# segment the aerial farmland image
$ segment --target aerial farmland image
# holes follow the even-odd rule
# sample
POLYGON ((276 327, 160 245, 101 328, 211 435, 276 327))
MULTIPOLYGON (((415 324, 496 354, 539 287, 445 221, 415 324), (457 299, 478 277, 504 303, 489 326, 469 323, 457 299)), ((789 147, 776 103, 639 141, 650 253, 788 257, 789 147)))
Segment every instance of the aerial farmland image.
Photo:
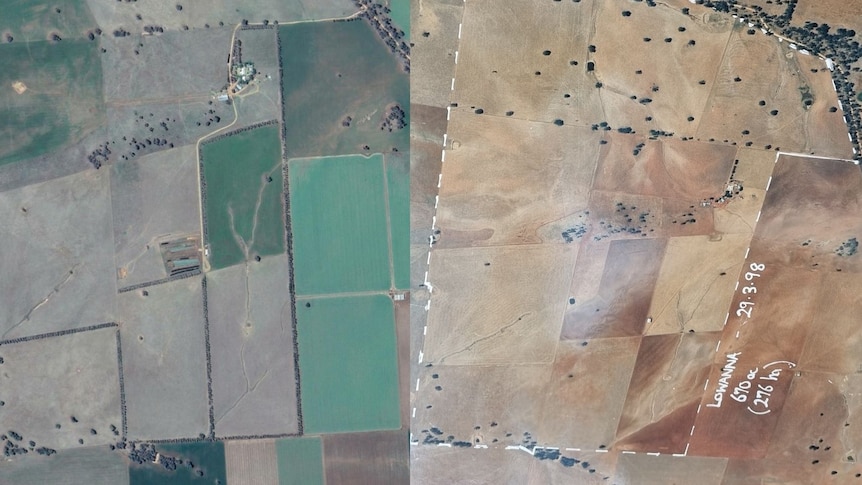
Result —
POLYGON ((862 115, 862 2, 799 0, 421 0, 412 3, 411 142, 411 281, 410 472, 412 483, 733 485, 862 483, 862 297, 862 260, 857 252, 862 226, 862 115))
POLYGON ((0 9, 0 246, 0 485, 190 485, 409 484, 410 215, 410 4, 402 0, 263 0, 241 1, 15 0, 0 9))

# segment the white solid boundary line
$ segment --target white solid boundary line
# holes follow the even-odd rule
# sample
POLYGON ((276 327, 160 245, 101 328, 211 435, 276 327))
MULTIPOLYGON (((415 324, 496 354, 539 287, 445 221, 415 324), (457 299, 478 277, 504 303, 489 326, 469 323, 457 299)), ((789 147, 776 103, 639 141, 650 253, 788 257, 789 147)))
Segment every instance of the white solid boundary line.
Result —
POLYGON ((416 385, 416 391, 420 390, 419 389, 420 380, 421 379, 417 378, 416 385))
POLYGON ((420 364, 423 362, 424 354, 422 350, 419 351, 418 364, 420 364))
POLYGON ((451 111, 451 106, 447 106, 447 121, 451 120, 450 119, 451 111))
MULTIPOLYGON (((745 254, 745 258, 743 258, 747 260, 749 255, 750 249, 750 247, 748 247, 745 254)), ((436 209, 436 206, 435 207, 436 209)))
POLYGON ((699 403, 697 411, 698 415, 700 413, 702 404, 699 403))
POLYGON ((733 291, 737 291, 738 290, 739 282, 738 280, 736 283, 735 290, 733 291))
POLYGON ((459 23, 458 38, 459 39, 461 39, 462 31, 462 23, 459 23))
POLYGON ((426 324, 423 328, 423 336, 426 336, 427 334, 427 326, 426 324))
POLYGON ((737 330, 735 335, 738 340, 740 333, 740 332, 741 331, 737 330))
POLYGON ((691 443, 687 443, 684 451, 684 454, 687 455, 690 444, 691 443))
POLYGON ((448 135, 449 134, 445 133, 444 134, 442 145, 445 148, 447 144, 448 135))
POLYGON ((427 260, 426 264, 430 266, 431 252, 430 250, 428 253, 427 260))
POLYGON ((454 63, 457 64, 458 62, 458 57, 459 51, 456 50, 455 52, 454 63))
POLYGON ((455 78, 453 77, 451 81, 451 83, 450 90, 454 91, 455 82, 455 78))
POLYGON ((703 391, 704 390, 705 392, 707 388, 709 383, 709 379, 707 379, 704 385, 703 391))
POLYGON ((765 190, 768 191, 771 185, 772 178, 771 174, 770 176, 767 183, 766 188, 765 190))
POLYGON ((660 456, 661 453, 657 452, 647 452, 646 454, 650 456, 660 456))
POLYGON ((784 155, 797 157, 802 158, 807 158, 838 161, 850 162, 854 162, 854 160, 832 157, 822 156, 818 155, 806 154, 794 152, 785 152, 781 151, 783 152, 778 152, 778 155, 784 155))
POLYGON ((625 450, 621 452, 623 453, 621 454, 636 454, 636 452, 627 450, 625 450))
POLYGON ((446 151, 445 149, 441 151, 441 162, 445 162, 445 155, 446 151))
POLYGON ((413 407, 412 412, 412 418, 415 418, 416 414, 416 409, 417 408, 413 407))
POLYGON ((724 322, 724 325, 726 325, 729 318, 729 312, 727 312, 726 315, 724 322))
POLYGON ((761 216, 761 211, 758 211, 758 214, 757 214, 755 222, 759 222, 759 220, 761 216))
POLYGON ((608 453, 609 450, 605 449, 599 449, 595 450, 595 453, 608 453))
POLYGON ((721 340, 719 339, 716 346, 715 352, 718 352, 719 346, 720 348, 721 340))
POLYGON ((437 188, 439 189, 441 187, 442 179, 442 171, 438 176, 438 181, 437 188))

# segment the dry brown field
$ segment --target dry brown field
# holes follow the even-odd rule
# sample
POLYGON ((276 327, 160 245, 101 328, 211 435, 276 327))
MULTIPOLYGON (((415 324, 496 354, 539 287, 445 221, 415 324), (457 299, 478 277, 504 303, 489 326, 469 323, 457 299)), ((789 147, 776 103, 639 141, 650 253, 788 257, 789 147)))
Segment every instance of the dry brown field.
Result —
POLYGON ((751 237, 744 234, 725 234, 712 237, 708 236, 678 237, 670 238, 661 266, 650 306, 649 317, 653 320, 647 324, 643 334, 650 335, 695 331, 722 331, 725 314, 735 291, 736 278, 743 266, 745 250, 751 237))
POLYGON ((277 460, 274 440, 229 440, 225 442, 224 448, 227 479, 229 483, 239 485, 278 485, 279 481, 277 460))
POLYGON ((838 27, 843 27, 856 30, 857 36, 862 30, 862 20, 859 15, 862 10, 862 1, 858 0, 799 0, 794 11, 791 24, 801 26, 808 20, 819 24, 828 23, 834 29, 838 27))
POLYGON ((862 263, 856 256, 841 256, 836 253, 848 240, 862 234, 862 220, 859 215, 862 207, 862 174, 856 165, 841 161, 781 156, 776 165, 770 189, 763 206, 763 213, 755 235, 755 241, 764 241, 764 249, 770 249, 770 257, 795 267, 834 271, 848 271, 855 274, 862 271, 862 263))
POLYGON ((516 118, 547 122, 561 119, 570 125, 601 122, 602 108, 593 73, 588 71, 586 46, 589 34, 593 28, 594 2, 534 2, 527 0, 518 0, 504 3, 489 1, 469 2, 464 11, 462 32, 454 90, 452 98, 461 108, 482 109, 488 114, 502 116, 511 111, 516 118), (537 26, 533 28, 517 28, 524 25, 537 26))
MULTIPOLYGON (((443 108, 449 105, 451 93, 451 79, 455 74, 454 54, 458 47, 458 31, 464 11, 464 2, 455 0, 414 2, 411 7, 411 103, 443 108)), ((411 118, 416 113, 411 111, 411 118)))
POLYGON ((560 342, 547 386, 541 413, 542 420, 536 434, 544 443, 559 446, 574 447, 591 450, 613 443, 618 423, 637 355, 641 339, 637 337, 590 340, 585 347, 580 341, 564 341, 560 342))
POLYGON ((518 365, 469 366, 435 365, 423 369, 419 394, 414 404, 418 410, 411 429, 415 440, 423 443, 431 437, 444 441, 460 441, 497 447, 501 444, 529 444, 540 425, 544 396, 552 371, 552 364, 516 364, 518 365))
POLYGON ((567 306, 561 337, 563 340, 632 336, 641 335, 645 324, 652 294, 667 241, 663 239, 644 238, 646 239, 613 241, 610 246, 602 275, 598 293, 593 297, 567 306))
POLYGON ((429 311, 425 351, 425 359, 436 364, 501 364, 551 362, 559 336, 562 318, 577 252, 576 247, 560 245, 540 245, 536 246, 478 248, 435 250, 432 255, 429 280, 433 283, 432 305, 429 311))
POLYGON ((853 155, 852 146, 847 136, 848 127, 844 120, 845 113, 840 107, 837 96, 832 84, 832 75, 820 58, 810 55, 800 55, 795 58, 814 98, 812 104, 804 114, 804 127, 807 131, 807 144, 804 148, 806 153, 839 158, 852 159, 853 155), (830 108, 837 108, 836 112, 830 112, 830 108))
POLYGON ((799 369, 820 372, 831 372, 839 374, 851 374, 862 371, 862 328, 859 324, 858 316, 862 313, 862 292, 859 291, 861 282, 857 274, 831 272, 824 275, 815 305, 816 311, 799 363, 799 369))
POLYGON ((642 339, 619 424, 615 448, 626 450, 669 453, 684 453, 689 437, 689 433, 697 412, 697 406, 703 392, 703 383, 713 357, 718 333, 704 333, 651 336, 642 339))
POLYGON ((761 34, 747 35, 744 24, 737 24, 733 31, 696 135, 699 140, 709 140, 759 148, 807 153, 817 151, 825 155, 848 157, 852 155, 841 112, 829 113, 829 108, 838 105, 836 94, 832 87, 830 75, 822 61, 789 48, 787 43, 778 43, 775 37, 768 37, 761 34), (804 101, 808 96, 812 97, 810 106, 805 106, 804 101))
POLYGON ((685 16, 679 9, 652 8, 643 3, 616 0, 600 3, 590 43, 597 48, 594 56, 597 81, 602 83, 602 88, 587 90, 600 93, 606 121, 613 127, 628 126, 645 135, 651 129, 662 130, 686 137, 694 136, 709 93, 716 81, 716 73, 726 46, 731 26, 726 16, 685 16), (622 16, 623 11, 631 12, 630 16, 622 16))
POLYGON ((736 151, 734 147, 669 139, 658 141, 649 141, 643 137, 618 134, 609 135, 609 144, 602 146, 593 189, 648 196, 681 199, 693 204, 722 194, 730 173, 736 151), (640 143, 645 143, 637 156, 632 153, 640 143))
POLYGON ((404 430, 361 433, 348 433, 323 435, 323 458, 324 474, 327 485, 378 484, 390 484, 408 483, 409 479, 407 434, 404 430))
POLYGON ((441 201, 437 215, 441 232, 439 246, 446 247, 537 243, 541 241, 536 231, 543 225, 582 209, 587 205, 589 185, 592 179, 599 148, 599 135, 590 133, 590 129, 480 115, 460 109, 452 111, 448 131, 446 157, 440 194, 441 201))

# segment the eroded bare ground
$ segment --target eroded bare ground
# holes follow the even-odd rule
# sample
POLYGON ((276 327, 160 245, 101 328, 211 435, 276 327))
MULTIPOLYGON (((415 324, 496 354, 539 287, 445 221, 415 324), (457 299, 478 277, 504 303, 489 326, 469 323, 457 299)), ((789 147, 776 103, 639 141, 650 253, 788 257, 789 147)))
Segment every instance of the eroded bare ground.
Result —
POLYGON ((408 483, 410 474, 408 466, 408 444, 403 430, 374 432, 334 434, 323 436, 323 457, 324 471, 327 485, 349 485, 359 483, 408 483))

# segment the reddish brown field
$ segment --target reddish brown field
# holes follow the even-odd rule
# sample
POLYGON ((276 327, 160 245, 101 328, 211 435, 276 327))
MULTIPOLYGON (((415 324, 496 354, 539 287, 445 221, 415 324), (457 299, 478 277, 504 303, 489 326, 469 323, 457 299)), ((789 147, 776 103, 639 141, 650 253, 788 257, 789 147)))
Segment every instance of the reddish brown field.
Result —
POLYGON ((404 431, 383 431, 379 432, 330 434, 323 437, 323 454, 324 474, 327 485, 380 484, 389 484, 408 483, 410 474, 408 464, 408 434, 404 431))
POLYGON ((859 236, 862 232, 862 174, 856 165, 840 161, 781 156, 776 165, 771 186, 763 206, 763 214, 757 229, 754 244, 762 240, 763 247, 770 249, 770 258, 795 267, 834 271, 862 272, 862 262, 858 256, 841 256, 835 253, 848 239, 859 236))
POLYGON ((844 374, 851 374, 862 371, 862 327, 859 323, 859 315, 862 315, 862 281, 857 274, 831 272, 824 275, 815 306, 815 313, 799 364, 800 370, 806 370, 844 374))
POLYGON ((666 245, 666 239, 644 239, 636 240, 623 240, 611 242, 598 292, 594 297, 581 301, 569 306, 566 312, 561 336, 563 340, 629 336, 641 335, 645 324, 652 294, 666 245))
POLYGON ((794 378, 780 417, 777 422, 767 457, 761 460, 740 458, 729 460, 723 483, 727 485, 758 485, 764 483, 821 484, 841 484, 862 483, 862 466, 857 464, 860 441, 856 419, 860 410, 859 394, 861 381, 858 376, 846 376, 803 372, 794 378))
POLYGON ((616 449, 646 452, 684 453, 703 390, 703 383, 713 357, 717 333, 681 334, 643 337, 617 431, 616 449))
POLYGON ((629 338, 593 339, 585 346, 581 342, 563 341, 558 348, 549 382, 546 388, 542 415, 542 423, 536 434, 545 443, 595 450, 613 443, 617 425, 623 405, 640 343, 640 336, 629 338))
POLYGON ((610 134, 609 139, 610 143, 602 147, 593 188, 607 191, 679 199, 695 203, 723 193, 732 168, 736 147, 683 141, 670 139, 650 142, 643 137, 619 134, 610 134), (637 155, 633 155, 633 151, 639 143, 646 143, 637 155))

